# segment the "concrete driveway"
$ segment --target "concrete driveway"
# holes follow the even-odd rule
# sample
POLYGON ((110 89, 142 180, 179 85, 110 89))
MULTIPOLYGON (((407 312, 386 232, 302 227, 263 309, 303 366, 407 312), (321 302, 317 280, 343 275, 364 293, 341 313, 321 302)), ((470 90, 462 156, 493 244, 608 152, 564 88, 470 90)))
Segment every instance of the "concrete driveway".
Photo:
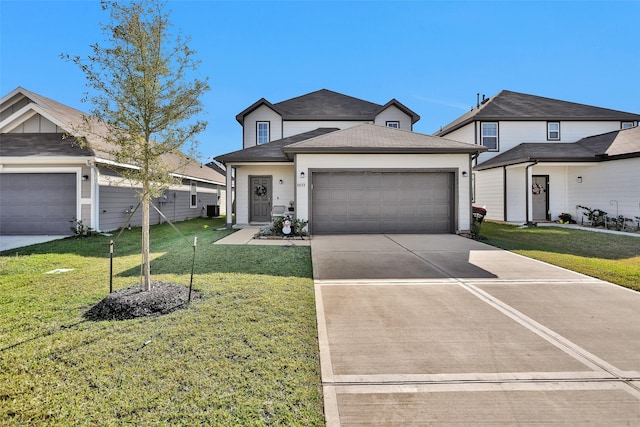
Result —
POLYGON ((640 293, 453 235, 356 235, 348 236, 314 236, 311 242, 317 308, 321 367, 327 425, 489 425, 554 424, 577 425, 640 425, 640 293))

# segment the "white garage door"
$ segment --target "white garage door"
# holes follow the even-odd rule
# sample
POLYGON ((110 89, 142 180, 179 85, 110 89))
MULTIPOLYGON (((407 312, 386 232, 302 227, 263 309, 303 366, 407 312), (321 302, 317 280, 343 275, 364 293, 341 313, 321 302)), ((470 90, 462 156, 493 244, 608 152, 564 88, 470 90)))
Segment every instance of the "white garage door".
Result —
POLYGON ((72 219, 77 215, 76 206, 76 175, 72 173, 8 174, 0 174, 0 234, 11 235, 38 235, 42 234, 59 235, 71 234, 72 219))
POLYGON ((312 177, 312 204, 311 233, 316 234, 385 233, 454 233, 454 180, 453 173, 437 172, 313 172, 312 177))

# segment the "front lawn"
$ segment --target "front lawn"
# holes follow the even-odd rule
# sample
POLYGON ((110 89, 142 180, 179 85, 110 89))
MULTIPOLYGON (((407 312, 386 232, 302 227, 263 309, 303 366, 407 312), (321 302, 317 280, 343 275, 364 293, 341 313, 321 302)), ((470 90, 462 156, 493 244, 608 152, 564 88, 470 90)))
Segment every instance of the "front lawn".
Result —
MULTIPOLYGON (((189 284, 193 236, 198 236, 194 285, 205 297, 192 302, 190 308, 162 316, 122 321, 85 321, 82 314, 106 295, 109 289, 108 237, 98 236, 85 239, 67 239, 5 252, 0 259, 0 425, 324 425, 310 250, 306 247, 241 246, 213 245, 214 241, 229 233, 220 219, 198 219, 178 224, 185 240, 167 225, 151 227, 152 280, 189 284), (54 269, 74 268, 66 273, 44 274, 54 269)), ((114 268, 114 291, 137 283, 140 263, 140 230, 126 231, 116 245, 114 268)))
POLYGON ((484 222, 481 229, 482 242, 591 276, 640 291, 640 238, 636 237, 554 227, 544 227, 522 228, 516 226, 489 222, 484 222))

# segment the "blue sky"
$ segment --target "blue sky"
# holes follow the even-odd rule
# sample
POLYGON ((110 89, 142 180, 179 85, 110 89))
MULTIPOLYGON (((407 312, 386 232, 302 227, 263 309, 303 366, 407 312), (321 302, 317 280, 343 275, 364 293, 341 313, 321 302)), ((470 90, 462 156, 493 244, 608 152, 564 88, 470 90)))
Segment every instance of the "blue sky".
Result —
MULTIPOLYGON (((640 56, 637 49, 640 38, 640 1, 233 1, 168 1, 172 24, 191 37, 191 45, 202 62, 199 71, 210 79, 211 90, 203 97, 209 126, 198 138, 203 159, 241 149, 241 128, 234 116, 262 97, 274 103, 324 88, 381 104, 395 98, 422 116, 414 131, 431 134, 475 105, 477 92, 491 96, 504 89, 631 112, 640 113, 640 56)), ((3 96, 18 85, 87 112, 90 107, 80 101, 86 89, 83 75, 75 66, 58 58, 61 53, 87 56, 90 44, 104 40, 97 23, 109 19, 97 0, 53 1, 0 0, 0 91, 3 96)))

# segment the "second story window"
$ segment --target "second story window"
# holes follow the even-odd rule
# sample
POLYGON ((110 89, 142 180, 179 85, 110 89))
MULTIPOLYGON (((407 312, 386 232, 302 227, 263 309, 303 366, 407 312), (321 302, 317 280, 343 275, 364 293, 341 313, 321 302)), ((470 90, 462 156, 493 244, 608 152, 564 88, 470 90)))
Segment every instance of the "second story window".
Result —
POLYGON ((387 127, 399 129, 400 128, 400 124, 399 121, 387 121, 386 124, 387 127))
POLYGON ((269 122, 261 121, 262 122, 257 122, 257 143, 258 145, 263 144, 269 142, 270 137, 269 122))
POLYGON ((621 129, 628 129, 633 127, 634 125, 634 123, 632 122, 621 122, 621 129))
POLYGON ((553 141, 554 140, 560 140, 560 123, 558 122, 547 122, 547 140, 553 141))
POLYGON ((486 147, 491 151, 498 151, 498 123, 482 123, 481 130, 481 141, 482 145, 486 147))

